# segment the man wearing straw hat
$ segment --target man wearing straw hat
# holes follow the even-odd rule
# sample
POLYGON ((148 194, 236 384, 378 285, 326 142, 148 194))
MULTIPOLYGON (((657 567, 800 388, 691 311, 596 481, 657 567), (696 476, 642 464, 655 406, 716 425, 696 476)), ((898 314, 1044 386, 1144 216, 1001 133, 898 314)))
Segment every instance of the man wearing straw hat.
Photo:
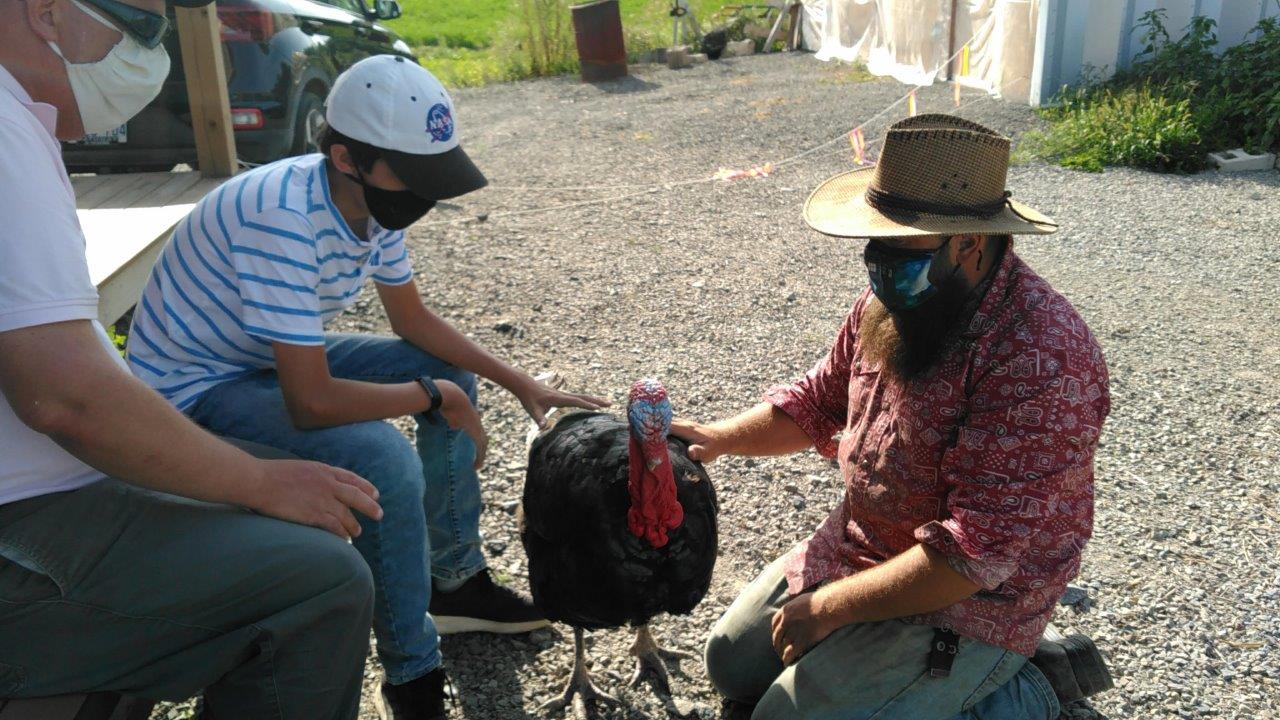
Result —
POLYGON ((814 533, 765 569, 721 617, 706 646, 707 672, 722 695, 750 707, 756 720, 791 718, 1054 718, 1081 698, 1110 687, 1110 678, 1093 642, 1079 634, 1054 643, 1041 638, 1067 583, 1076 576, 1093 523, 1093 454, 1109 407, 1107 371, 1100 348, 1071 305, 1012 251, 1012 234, 1051 234, 1058 227, 1049 218, 1011 199, 1005 188, 1010 140, 981 125, 941 114, 908 118, 889 129, 879 166, 841 174, 820 185, 803 210, 808 225, 829 236, 867 241, 862 256, 871 286, 857 298, 830 351, 803 379, 770 389, 757 407, 713 424, 678 422, 674 432, 694 443, 690 455, 707 462, 721 455, 779 455, 812 448, 839 461, 846 495, 814 533))

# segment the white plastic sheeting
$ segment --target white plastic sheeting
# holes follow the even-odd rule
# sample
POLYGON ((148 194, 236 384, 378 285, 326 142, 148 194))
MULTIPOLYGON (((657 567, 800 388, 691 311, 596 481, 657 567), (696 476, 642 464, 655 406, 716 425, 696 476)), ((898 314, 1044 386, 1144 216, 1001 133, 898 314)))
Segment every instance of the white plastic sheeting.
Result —
MULTIPOLYGON (((1083 77, 1105 79, 1118 67, 1127 67, 1141 48, 1141 29, 1135 27, 1149 10, 1166 12, 1166 27, 1174 39, 1181 37, 1193 16, 1200 15, 1216 20, 1221 50, 1245 40, 1259 19, 1280 16, 1280 4, 1273 0, 954 0, 954 46, 957 52, 968 43, 970 51, 969 72, 961 73, 958 61, 953 67, 962 85, 981 88, 1014 101, 1036 103, 1047 101, 1064 85, 1076 84, 1083 77)), ((926 85, 946 76, 952 26, 953 0, 802 0, 805 6, 804 47, 816 51, 818 59, 862 60, 874 74, 891 76, 905 83, 926 85)))
MULTIPOLYGON (((804 40, 806 48, 814 50, 819 60, 863 61, 870 72, 914 85, 928 85, 947 76, 951 44, 952 0, 805 0, 804 40)), ((1027 102, 1034 58, 1037 16, 1040 0, 957 0, 953 47, 957 55, 951 66, 957 79, 964 85, 979 88, 1018 102, 1027 102), (963 75, 960 55, 967 44, 969 49, 968 73, 963 75)))

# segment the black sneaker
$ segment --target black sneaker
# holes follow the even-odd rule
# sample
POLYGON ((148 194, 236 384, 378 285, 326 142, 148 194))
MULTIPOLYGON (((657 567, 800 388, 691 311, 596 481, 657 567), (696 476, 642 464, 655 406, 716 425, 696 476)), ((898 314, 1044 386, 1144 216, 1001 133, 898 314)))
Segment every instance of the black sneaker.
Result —
POLYGON ((445 593, 438 590, 433 591, 429 608, 440 636, 468 632, 485 632, 501 634, 511 634, 527 632, 550 625, 542 613, 538 611, 529 597, 503 585, 494 583, 487 568, 470 578, 454 592, 445 593))
POLYGON ((425 675, 402 685, 392 685, 384 681, 381 687, 381 691, 375 698, 375 708, 381 720, 443 720, 447 718, 446 699, 453 699, 452 688, 443 667, 438 667, 425 675))
POLYGON ((1058 641, 1042 640, 1030 661, 1046 676, 1064 709, 1079 700, 1089 697, 1114 687, 1114 682, 1099 651, 1091 639, 1084 635, 1074 634, 1058 641))

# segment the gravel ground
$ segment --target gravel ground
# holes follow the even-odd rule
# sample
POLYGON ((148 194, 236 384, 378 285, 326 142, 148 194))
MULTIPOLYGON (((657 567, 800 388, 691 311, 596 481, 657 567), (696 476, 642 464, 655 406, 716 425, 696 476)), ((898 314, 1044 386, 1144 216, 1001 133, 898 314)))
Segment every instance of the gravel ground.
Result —
MULTIPOLYGON (((516 189, 520 186, 644 185, 707 176, 721 166, 746 167, 789 156, 835 136, 900 97, 903 87, 891 81, 856 82, 852 72, 797 54, 727 60, 680 71, 640 66, 626 82, 592 87, 566 78, 457 91, 462 141, 495 186, 462 199, 462 210, 439 210, 410 232, 421 288, 429 304, 485 345, 530 371, 560 370, 575 388, 622 400, 632 379, 653 374, 666 381, 678 414, 708 421, 748 407, 770 383, 794 378, 821 356, 866 276, 859 262, 860 244, 818 236, 799 219, 803 199, 820 180, 850 166, 844 141, 781 168, 769 179, 687 185, 657 192, 516 189), (604 203, 519 215, 501 213, 602 198, 604 203), (488 222, 441 223, 488 212, 488 222)), ((1105 348, 1111 372, 1113 409, 1099 450, 1096 529, 1079 581, 1088 601, 1057 613, 1058 626, 1092 635, 1110 660, 1118 688, 1099 697, 1096 705, 1112 718, 1280 717, 1280 570, 1273 541, 1280 527, 1280 381, 1280 306, 1275 297, 1280 258, 1274 242, 1280 213, 1280 172, 1172 177, 1125 170, 1086 174, 1035 164, 1012 168, 1009 183, 1015 194, 1063 223, 1058 236, 1018 241, 1018 252, 1074 302, 1105 348)), ((710 467, 722 501, 721 555, 711 592, 692 616, 657 620, 656 632, 669 646, 694 652, 744 583, 819 523, 843 491, 834 466, 811 453, 778 460, 722 460, 710 467)), ((516 637, 465 636, 445 639, 444 656, 462 698, 452 717, 503 719, 528 717, 560 687, 573 659, 567 627, 516 637)), ((485 420, 493 441, 484 482, 483 529, 492 566, 523 584, 526 567, 512 514, 523 483, 525 419, 514 400, 490 384, 481 392, 485 420)), ((629 632, 591 633, 588 650, 599 679, 625 701, 611 718, 664 718, 650 694, 627 689, 629 632)), ((1037 124, 1030 110, 967 93, 962 115, 1015 135, 1037 124)), ((672 677, 676 695, 714 718, 718 702, 697 660, 672 677)), ((389 332, 372 294, 336 323, 343 330, 389 332)), ((949 89, 921 91, 921 110, 951 110, 949 89)), ((366 690, 373 693, 379 672, 373 659, 366 690)), ((881 138, 883 121, 868 126, 867 138, 881 138)))

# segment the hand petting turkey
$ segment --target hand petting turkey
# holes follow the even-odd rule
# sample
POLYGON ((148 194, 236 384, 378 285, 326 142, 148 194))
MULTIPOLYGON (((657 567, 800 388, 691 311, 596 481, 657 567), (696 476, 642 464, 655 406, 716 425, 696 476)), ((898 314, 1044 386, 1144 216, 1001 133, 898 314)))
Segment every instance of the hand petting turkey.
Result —
POLYGON ((546 415, 550 409, 560 407, 572 407, 590 410, 598 410, 611 406, 610 401, 589 395, 564 392, 549 384, 540 381, 536 378, 526 376, 526 381, 512 391, 536 425, 540 428, 546 427, 546 415))

